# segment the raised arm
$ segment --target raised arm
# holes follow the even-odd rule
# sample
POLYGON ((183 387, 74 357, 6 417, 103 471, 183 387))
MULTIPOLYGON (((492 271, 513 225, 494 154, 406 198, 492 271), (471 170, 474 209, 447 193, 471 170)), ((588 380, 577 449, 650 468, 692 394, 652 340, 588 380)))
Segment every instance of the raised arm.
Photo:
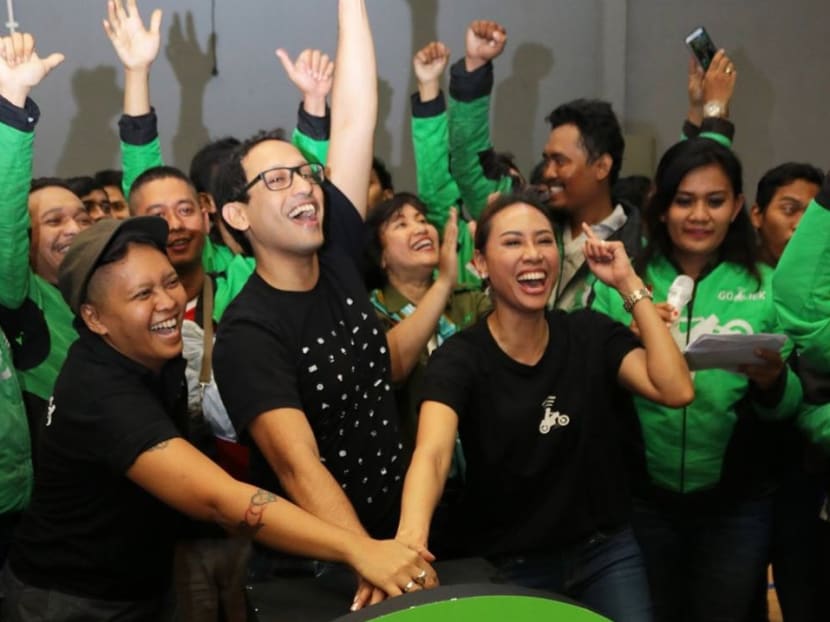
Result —
POLYGON ((448 300, 457 282, 458 269, 457 250, 458 232, 456 211, 453 207, 450 211, 450 217, 446 227, 440 253, 439 268, 439 275, 417 306, 416 310, 386 333, 391 363, 391 377, 394 382, 402 382, 407 378, 417 363, 430 338, 436 332, 439 320, 447 305, 448 300))
POLYGON ((682 137, 687 138, 700 136, 712 139, 731 149, 734 136, 734 124, 729 121, 729 108, 734 92, 737 74, 731 59, 721 50, 716 53, 708 70, 705 74, 695 59, 690 58, 688 81, 689 111, 683 126, 682 137))
POLYGON ((149 168, 163 164, 155 115, 151 107, 149 89, 150 68, 160 49, 160 32, 162 13, 158 8, 151 15, 149 28, 145 27, 137 7, 136 0, 127 0, 126 9, 121 0, 108 0, 108 17, 103 22, 104 29, 124 69, 124 104, 123 115, 119 123, 120 130, 123 177, 122 185, 125 196, 129 196, 129 191, 135 179, 143 172, 149 168))
POLYGON ((374 46, 364 0, 339 0, 339 31, 337 53, 337 68, 335 72, 331 98, 331 139, 328 158, 331 180, 347 196, 364 220, 366 214, 375 129, 377 118, 377 73, 374 46))
MULTIPOLYGON (((634 303, 631 312, 634 320, 637 324, 643 347, 634 349, 623 358, 618 374, 620 384, 632 392, 652 401, 671 407, 679 408, 688 405, 694 398, 694 387, 685 359, 679 350, 666 325, 649 296, 644 296, 634 303)), ((646 290, 643 282, 636 274, 621 242, 599 240, 587 225, 582 226, 587 237, 584 249, 587 264, 596 277, 602 282, 615 289, 625 298, 637 292, 646 290)))
POLYGON ((279 49, 275 51, 282 64, 288 77, 301 93, 302 101, 299 109, 297 126, 292 134, 292 142, 303 154, 308 161, 325 165, 328 159, 330 131, 330 117, 327 101, 328 95, 332 88, 335 65, 333 60, 321 50, 307 49, 300 53, 296 60, 292 60, 284 49, 279 49))
POLYGON ((325 522, 272 493, 237 481, 183 439, 174 437, 140 454, 126 474, 131 480, 167 504, 197 519, 216 522, 235 534, 252 538, 265 545, 295 554, 348 563, 370 582, 391 595, 400 594, 408 583, 425 571, 425 587, 436 586, 437 579, 430 565, 412 549, 393 541, 377 541, 350 530, 346 530, 325 522))
POLYGON ((492 193, 507 191, 512 188, 512 179, 508 176, 488 177, 481 160, 495 156, 490 134, 490 103, 493 84, 493 60, 503 52, 507 40, 506 29, 496 22, 487 20, 474 20, 467 29, 465 57, 452 66, 450 84, 450 125, 449 129, 452 173, 459 187, 464 206, 475 220, 486 206, 488 198, 492 193))
POLYGON ((34 38, 29 33, 18 33, 0 39, 0 241, 0 305, 14 309, 20 307, 27 296, 30 272, 29 259, 29 239, 30 219, 27 204, 32 172, 34 127, 39 115, 37 107, 28 97, 32 88, 39 84, 48 73, 64 60, 63 54, 52 54, 42 59, 36 51, 34 38))

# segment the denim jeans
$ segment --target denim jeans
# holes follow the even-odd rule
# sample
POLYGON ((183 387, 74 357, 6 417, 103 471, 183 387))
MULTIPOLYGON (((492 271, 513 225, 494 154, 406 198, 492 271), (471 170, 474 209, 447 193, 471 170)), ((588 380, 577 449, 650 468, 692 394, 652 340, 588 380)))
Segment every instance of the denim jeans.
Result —
POLYGON ((771 523, 771 499, 765 498, 756 500, 694 504, 683 501, 651 503, 639 501, 635 503, 634 528, 645 558, 657 622, 743 622, 749 611, 759 578, 763 572, 768 558, 771 523))
POLYGON ((630 527, 610 534, 598 533, 586 541, 556 553, 534 553, 517 556, 500 556, 491 559, 498 569, 496 579, 530 588, 542 589, 568 596, 616 622, 649 622, 653 619, 647 577, 641 552, 630 527))

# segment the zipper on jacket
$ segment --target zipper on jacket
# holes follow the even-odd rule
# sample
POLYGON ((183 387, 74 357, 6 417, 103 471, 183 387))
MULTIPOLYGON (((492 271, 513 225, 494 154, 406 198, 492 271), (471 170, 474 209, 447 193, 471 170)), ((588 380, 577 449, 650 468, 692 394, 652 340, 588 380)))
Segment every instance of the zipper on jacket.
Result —
MULTIPOLYGON (((684 405, 682 416, 681 449, 680 482, 680 493, 685 495, 685 479, 686 457, 687 421, 687 407, 684 405)), ((685 345, 688 347, 690 339, 693 305, 696 297, 697 281, 695 281, 692 295, 686 307, 687 325, 685 339, 685 345)))

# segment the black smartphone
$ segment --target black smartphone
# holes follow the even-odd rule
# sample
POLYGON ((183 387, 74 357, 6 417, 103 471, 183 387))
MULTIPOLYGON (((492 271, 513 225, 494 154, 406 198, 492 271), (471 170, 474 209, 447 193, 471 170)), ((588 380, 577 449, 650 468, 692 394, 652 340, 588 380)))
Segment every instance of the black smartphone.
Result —
POLYGON ((708 33, 703 27, 698 27, 687 36, 685 41, 698 61, 703 70, 707 70, 717 50, 708 33))

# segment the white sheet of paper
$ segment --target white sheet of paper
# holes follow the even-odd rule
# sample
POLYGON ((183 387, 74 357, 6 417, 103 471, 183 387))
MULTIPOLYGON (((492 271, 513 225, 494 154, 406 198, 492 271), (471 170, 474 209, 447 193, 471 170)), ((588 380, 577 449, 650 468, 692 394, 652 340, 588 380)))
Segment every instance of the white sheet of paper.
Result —
POLYGON ((761 333, 752 335, 740 334, 703 334, 685 348, 685 354, 686 360, 690 370, 716 369, 736 370, 739 365, 758 363, 762 360, 754 354, 758 348, 780 351, 786 340, 786 335, 761 333))

